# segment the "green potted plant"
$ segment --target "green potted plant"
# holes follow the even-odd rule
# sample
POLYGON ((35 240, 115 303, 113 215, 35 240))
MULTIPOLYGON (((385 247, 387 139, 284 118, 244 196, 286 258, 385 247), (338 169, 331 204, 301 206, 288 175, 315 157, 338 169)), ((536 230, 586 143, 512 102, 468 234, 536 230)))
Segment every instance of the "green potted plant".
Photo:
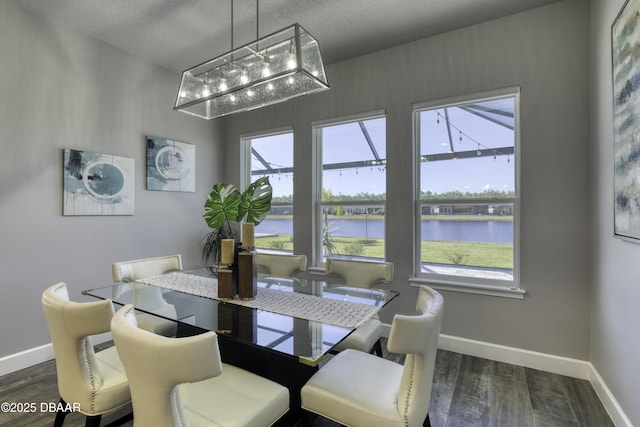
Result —
POLYGON ((259 225, 271 209, 272 189, 268 177, 262 177, 249 185, 244 192, 240 193, 234 185, 222 183, 214 185, 213 190, 208 196, 204 206, 205 210, 203 216, 208 226, 214 230, 203 237, 203 244, 202 257, 207 265, 220 264, 221 247, 222 239, 233 239, 239 243, 239 224, 243 222, 259 225))

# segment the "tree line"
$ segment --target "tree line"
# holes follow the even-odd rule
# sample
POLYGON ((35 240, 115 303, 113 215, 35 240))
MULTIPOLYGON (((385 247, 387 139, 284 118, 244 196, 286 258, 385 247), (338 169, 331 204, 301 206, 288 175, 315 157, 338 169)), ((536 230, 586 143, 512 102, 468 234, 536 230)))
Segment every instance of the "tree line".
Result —
MULTIPOLYGON (((420 191, 420 200, 451 199, 470 199, 489 198, 493 199, 506 198, 511 198, 515 196, 514 191, 509 191, 487 190, 480 192, 464 192, 455 190, 441 193, 436 193, 429 191, 420 191)), ((343 202, 356 201, 382 201, 386 200, 386 193, 376 194, 362 192, 352 195, 339 194, 335 195, 330 190, 322 189, 323 201, 338 201, 343 202)), ((293 195, 281 196, 271 198, 273 203, 293 203, 293 195)))

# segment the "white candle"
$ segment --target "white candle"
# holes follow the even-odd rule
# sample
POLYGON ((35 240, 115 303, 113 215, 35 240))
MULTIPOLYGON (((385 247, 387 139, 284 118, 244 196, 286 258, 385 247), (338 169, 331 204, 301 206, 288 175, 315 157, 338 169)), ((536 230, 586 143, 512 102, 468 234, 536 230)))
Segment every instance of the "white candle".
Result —
POLYGON ((245 248, 250 249, 255 246, 254 239, 254 224, 250 223, 242 223, 242 246, 245 248))
POLYGON ((234 258, 234 239, 222 239, 221 244, 221 264, 226 265, 232 265, 234 258))

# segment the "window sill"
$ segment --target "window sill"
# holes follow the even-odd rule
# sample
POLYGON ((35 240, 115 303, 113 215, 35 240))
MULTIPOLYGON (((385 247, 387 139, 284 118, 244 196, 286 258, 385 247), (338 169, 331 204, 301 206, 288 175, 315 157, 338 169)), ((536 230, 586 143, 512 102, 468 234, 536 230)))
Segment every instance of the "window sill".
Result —
POLYGON ((418 277, 411 277, 409 280, 411 287, 418 287, 421 285, 426 285, 434 289, 447 291, 467 293, 515 299, 524 299, 526 291, 515 286, 511 287, 494 285, 485 285, 450 281, 433 279, 429 279, 418 277))

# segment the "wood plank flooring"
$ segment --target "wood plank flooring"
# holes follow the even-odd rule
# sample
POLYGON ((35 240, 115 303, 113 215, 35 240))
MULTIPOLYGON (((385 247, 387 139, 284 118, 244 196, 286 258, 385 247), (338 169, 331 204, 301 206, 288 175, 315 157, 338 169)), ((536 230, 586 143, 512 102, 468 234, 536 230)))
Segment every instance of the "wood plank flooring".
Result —
MULTIPOLYGON (((438 350, 430 413, 432 427, 468 427, 491 426, 520 427, 589 427, 601 427, 614 426, 589 382, 569 377, 446 351, 438 350)), ((55 361, 49 361, 26 369, 0 377, 0 402, 37 403, 36 413, 10 413, 0 412, 0 427, 53 426, 54 414, 41 410, 40 403, 58 403, 55 361)), ((84 418, 81 414, 73 413, 67 416, 65 427, 84 426, 84 418)), ((314 423, 314 427, 336 427, 337 423, 318 417, 314 423)), ((103 416, 103 426, 125 413, 130 407, 118 413, 103 416)), ((399 362, 403 359, 398 355, 385 353, 385 357, 399 362)), ((133 426, 131 421, 124 426, 133 426)))

